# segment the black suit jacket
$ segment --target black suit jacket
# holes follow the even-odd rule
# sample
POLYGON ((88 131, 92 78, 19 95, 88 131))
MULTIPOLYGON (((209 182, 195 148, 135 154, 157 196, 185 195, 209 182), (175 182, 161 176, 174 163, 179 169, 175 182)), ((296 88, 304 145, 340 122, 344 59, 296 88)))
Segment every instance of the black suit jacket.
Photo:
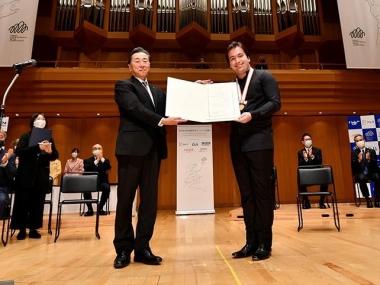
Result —
POLYGON ((262 70, 254 70, 254 72, 249 85, 246 98, 247 104, 241 112, 250 112, 252 116, 252 120, 245 124, 234 122, 232 123, 231 136, 231 151, 241 151, 245 152, 259 150, 273 149, 272 115, 281 108, 280 95, 277 82, 269 72, 262 70))
POLYGON ((148 92, 138 79, 132 76, 130 79, 117 81, 115 87, 115 100, 118 105, 120 116, 119 132, 116 143, 116 155, 129 155, 144 156, 148 154, 154 146, 157 148, 160 158, 166 158, 167 154, 166 135, 164 127, 158 127, 159 121, 163 118, 165 111, 166 96, 160 89, 150 84, 149 85, 151 91, 154 99, 155 105, 153 105, 148 92))
POLYGON ((93 156, 89 158, 84 160, 84 170, 87 172, 98 172, 99 182, 102 183, 107 183, 109 184, 108 172, 111 168, 110 162, 109 159, 105 158, 104 162, 99 161, 97 165, 96 166, 94 162, 95 160, 95 156, 94 158, 93 156))
POLYGON ((318 165, 322 165, 323 161, 322 153, 321 149, 318 148, 313 146, 312 149, 312 155, 314 155, 314 159, 309 158, 306 162, 303 155, 303 151, 305 151, 305 148, 302 149, 298 151, 298 166, 303 166, 318 165))
POLYGON ((52 153, 50 154, 41 151, 38 145, 34 146, 28 146, 31 132, 21 135, 15 152, 19 159, 19 165, 17 170, 16 179, 16 185, 22 189, 37 188, 42 191, 46 193, 49 189, 50 185, 49 181, 50 161, 56 160, 58 157, 58 151, 57 151, 53 140, 51 140, 52 144, 52 153))
POLYGON ((370 159, 365 161, 364 162, 365 158, 364 156, 363 159, 360 163, 358 159, 359 153, 362 151, 358 148, 356 146, 352 152, 351 162, 353 175, 357 175, 363 173, 365 166, 367 166, 368 172, 369 174, 379 172, 379 169, 377 163, 377 157, 375 149, 365 148, 365 154, 369 153, 369 155, 370 159))

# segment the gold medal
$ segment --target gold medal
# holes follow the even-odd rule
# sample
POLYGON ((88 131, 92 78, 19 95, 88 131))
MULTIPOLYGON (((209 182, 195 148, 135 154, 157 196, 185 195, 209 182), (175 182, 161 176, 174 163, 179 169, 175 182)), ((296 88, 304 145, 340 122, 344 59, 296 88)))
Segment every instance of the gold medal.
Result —
POLYGON ((245 107, 247 103, 247 101, 243 101, 245 102, 241 102, 240 101, 239 106, 241 112, 245 107))

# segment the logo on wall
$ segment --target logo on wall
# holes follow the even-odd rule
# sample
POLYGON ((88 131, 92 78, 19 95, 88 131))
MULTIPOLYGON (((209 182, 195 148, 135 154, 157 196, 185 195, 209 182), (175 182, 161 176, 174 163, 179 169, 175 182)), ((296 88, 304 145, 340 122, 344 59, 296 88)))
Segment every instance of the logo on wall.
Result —
POLYGON ((28 31, 28 26, 24 21, 20 21, 20 22, 10 26, 8 30, 10 34, 10 41, 13 42, 22 42, 26 40, 27 38, 27 36, 25 35, 21 35, 28 31))
POLYGON ((349 129, 361 129, 361 123, 360 116, 349 116, 348 119, 349 129))
POLYGON ((357 27, 349 33, 349 37, 350 36, 352 40, 353 46, 364 46, 368 43, 367 42, 365 38, 366 34, 362 28, 358 27, 357 27))

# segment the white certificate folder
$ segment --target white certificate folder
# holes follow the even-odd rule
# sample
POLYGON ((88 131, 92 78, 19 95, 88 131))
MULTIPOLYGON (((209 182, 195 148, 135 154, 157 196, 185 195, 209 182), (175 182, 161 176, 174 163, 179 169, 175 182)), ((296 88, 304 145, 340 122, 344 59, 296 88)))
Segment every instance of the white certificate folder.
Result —
POLYGON ((210 122, 229 121, 236 120, 240 115, 238 91, 236 82, 224 83, 202 84, 168 77, 167 82, 166 109, 166 116, 175 117, 180 117, 187 120, 198 122, 210 122))

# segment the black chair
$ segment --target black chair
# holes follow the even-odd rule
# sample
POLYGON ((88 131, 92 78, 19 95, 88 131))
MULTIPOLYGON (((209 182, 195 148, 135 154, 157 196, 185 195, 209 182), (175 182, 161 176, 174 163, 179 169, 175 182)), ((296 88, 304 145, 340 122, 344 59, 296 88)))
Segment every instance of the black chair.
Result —
POLYGON ((49 210, 48 227, 48 232, 50 235, 52 234, 51 225, 52 212, 53 202, 53 179, 50 175, 49 177, 49 186, 48 190, 45 195, 45 199, 44 204, 50 205, 49 206, 49 210), (50 195, 50 199, 47 199, 46 195, 50 195))
POLYGON ((12 192, 8 194, 9 200, 8 198, 8 202, 5 206, 4 211, 0 217, 0 221, 1 219, 3 222, 2 226, 2 230, 1 239, 4 246, 6 246, 9 240, 10 228, 11 213, 11 209, 13 197, 13 193, 12 192))
MULTIPOLYGON (((60 234, 62 207, 65 204, 82 204, 89 203, 96 204, 98 207, 99 201, 99 189, 98 172, 85 172, 78 174, 66 174, 62 176, 60 189, 59 193, 58 204, 57 218, 56 225, 55 237, 54 242, 56 242, 60 234), (61 194, 66 193, 75 194, 84 193, 87 192, 96 192, 96 199, 66 199, 61 201, 61 194)), ((95 234, 98 239, 101 239, 98 231, 99 227, 99 213, 100 212, 96 211, 96 215, 95 234)))
POLYGON ((272 180, 274 185, 275 193, 275 201, 274 208, 275 210, 280 208, 280 202, 279 189, 277 175, 277 170, 275 166, 273 168, 272 176, 272 180))
POLYGON ((332 185, 333 191, 323 192, 298 192, 297 197, 298 222, 298 226, 297 230, 299 231, 303 228, 303 224, 302 205, 304 198, 315 196, 324 196, 331 199, 332 207, 333 211, 334 223, 338 231, 340 231, 340 224, 338 208, 334 181, 332 167, 327 165, 322 165, 318 166, 306 166, 298 167, 297 174, 298 186, 325 185, 332 185))
MULTIPOLYGON (((105 207, 106 205, 106 212, 109 216, 110 214, 110 196, 107 200, 105 207)), ((85 205, 80 204, 79 213, 80 216, 83 216, 85 213, 85 205)), ((83 194, 82 192, 81 195, 81 199, 84 199, 83 194)))

